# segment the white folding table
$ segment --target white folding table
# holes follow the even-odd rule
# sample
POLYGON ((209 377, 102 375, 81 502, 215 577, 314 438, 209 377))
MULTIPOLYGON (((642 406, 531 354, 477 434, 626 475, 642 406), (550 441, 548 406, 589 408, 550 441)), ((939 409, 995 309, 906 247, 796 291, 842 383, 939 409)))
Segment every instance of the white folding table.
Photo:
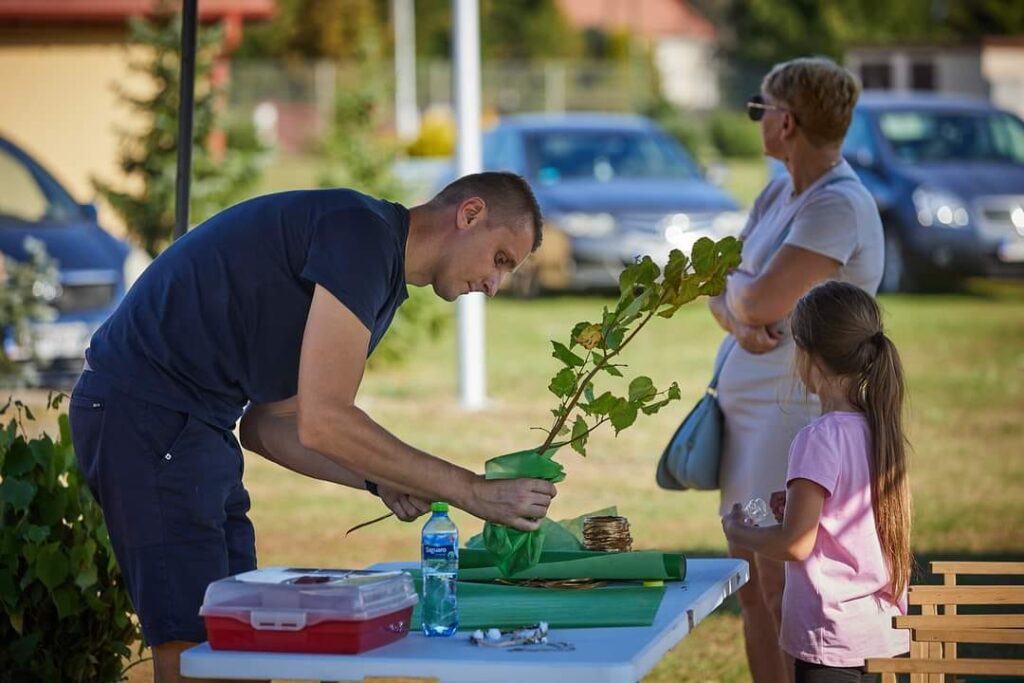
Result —
MULTIPOLYGON (((589 683, 635 683, 651 670, 662 657, 749 579, 749 568, 744 560, 726 558, 718 559, 688 559, 685 582, 666 582, 665 594, 653 624, 647 627, 629 627, 551 630, 548 640, 571 643, 573 651, 507 651, 477 647, 469 642, 467 632, 461 631, 451 638, 427 638, 417 631, 394 643, 356 656, 215 651, 205 642, 181 654, 181 673, 185 676, 246 680, 291 679, 322 681, 359 680, 367 676, 437 677, 442 683, 558 683, 585 681, 589 683)), ((395 569, 416 566, 409 563, 376 564, 372 569, 395 569)))

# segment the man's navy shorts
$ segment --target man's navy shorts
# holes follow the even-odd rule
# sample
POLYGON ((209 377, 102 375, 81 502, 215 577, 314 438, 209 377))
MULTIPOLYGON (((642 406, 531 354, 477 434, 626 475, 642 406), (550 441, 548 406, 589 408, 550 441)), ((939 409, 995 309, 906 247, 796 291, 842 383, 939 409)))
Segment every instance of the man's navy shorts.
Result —
POLYGON ((77 461, 104 513, 112 545, 149 646, 176 640, 199 642, 206 639, 205 628, 198 612, 209 582, 256 568, 254 529, 247 515, 251 501, 242 483, 243 461, 241 450, 233 434, 190 416, 131 397, 117 389, 99 373, 86 370, 78 382, 70 400, 70 422, 77 461))

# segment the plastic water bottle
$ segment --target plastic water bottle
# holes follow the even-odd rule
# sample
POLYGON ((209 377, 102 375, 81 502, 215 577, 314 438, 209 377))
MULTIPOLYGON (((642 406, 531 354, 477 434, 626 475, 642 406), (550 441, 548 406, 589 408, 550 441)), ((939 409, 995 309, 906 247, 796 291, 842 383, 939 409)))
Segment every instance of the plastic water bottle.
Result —
POLYGON ((432 503, 432 515, 422 529, 422 575, 423 579, 422 624, 425 636, 452 636, 458 628, 457 598, 456 592, 458 565, 458 530, 448 515, 448 503, 432 503))
POLYGON ((745 515, 754 525, 763 526, 766 522, 773 521, 773 518, 766 502, 762 498, 758 497, 749 501, 743 508, 745 515))

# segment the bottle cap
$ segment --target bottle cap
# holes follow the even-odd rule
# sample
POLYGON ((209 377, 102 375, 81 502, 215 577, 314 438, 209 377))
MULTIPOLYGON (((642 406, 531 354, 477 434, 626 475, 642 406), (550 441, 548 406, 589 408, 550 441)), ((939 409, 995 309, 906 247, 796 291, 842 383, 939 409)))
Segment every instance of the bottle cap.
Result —
POLYGON ((448 503, 444 502, 433 502, 431 505, 431 511, 435 513, 442 512, 448 512, 449 508, 448 503))

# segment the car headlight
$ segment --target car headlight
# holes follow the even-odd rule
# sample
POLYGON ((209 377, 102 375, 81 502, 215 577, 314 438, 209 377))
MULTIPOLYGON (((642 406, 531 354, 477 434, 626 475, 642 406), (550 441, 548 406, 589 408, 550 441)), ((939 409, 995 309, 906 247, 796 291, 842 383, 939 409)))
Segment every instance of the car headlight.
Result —
POLYGON ((130 288, 152 261, 152 258, 145 251, 135 247, 131 247, 123 265, 123 274, 126 292, 130 288))
POLYGON ((925 187, 916 188, 912 195, 919 223, 923 226, 928 227, 935 225, 953 228, 958 228, 967 226, 969 222, 969 215, 965 202, 955 194, 949 191, 925 187))
POLYGON ((595 214, 578 212, 564 214, 558 222, 561 227, 568 235, 582 237, 598 237, 606 235, 614 231, 616 223, 614 217, 607 213, 599 213, 595 214))

